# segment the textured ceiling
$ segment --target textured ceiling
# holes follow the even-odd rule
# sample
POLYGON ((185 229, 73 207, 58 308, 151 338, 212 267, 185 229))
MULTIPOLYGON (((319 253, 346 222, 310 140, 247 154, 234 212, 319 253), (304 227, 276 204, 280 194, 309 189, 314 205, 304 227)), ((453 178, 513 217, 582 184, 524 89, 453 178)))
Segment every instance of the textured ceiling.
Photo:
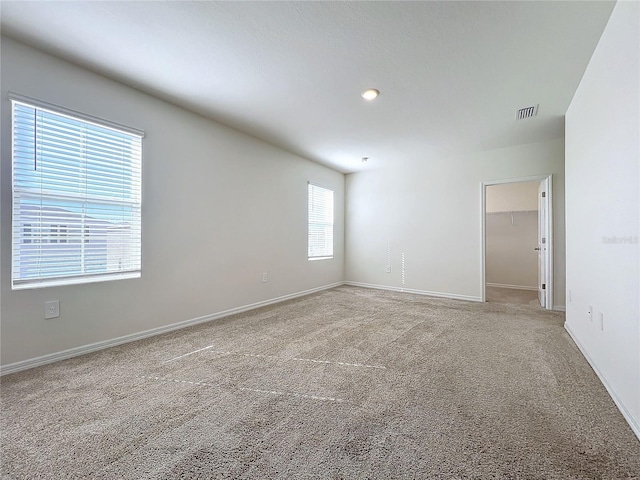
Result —
POLYGON ((212 118, 301 155, 349 173, 407 160, 428 160, 434 156, 534 142, 562 136, 565 113, 613 7, 614 2, 556 1, 466 2, 264 2, 10 1, 0 2, 2 33, 212 118), (540 103, 538 117, 516 122, 514 118, 516 108, 540 103), (359 93, 370 86, 382 91, 378 100, 365 102, 359 93), (367 164, 360 161, 362 156, 371 157, 367 164))

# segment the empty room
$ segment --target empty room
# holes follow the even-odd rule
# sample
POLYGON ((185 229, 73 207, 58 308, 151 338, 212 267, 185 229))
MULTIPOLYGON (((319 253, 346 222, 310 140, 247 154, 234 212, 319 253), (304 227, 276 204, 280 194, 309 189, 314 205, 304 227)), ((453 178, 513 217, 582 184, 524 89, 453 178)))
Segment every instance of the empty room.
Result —
POLYGON ((640 1, 271 1, 0 1, 0 476, 4 479, 533 479, 640 479, 640 1))

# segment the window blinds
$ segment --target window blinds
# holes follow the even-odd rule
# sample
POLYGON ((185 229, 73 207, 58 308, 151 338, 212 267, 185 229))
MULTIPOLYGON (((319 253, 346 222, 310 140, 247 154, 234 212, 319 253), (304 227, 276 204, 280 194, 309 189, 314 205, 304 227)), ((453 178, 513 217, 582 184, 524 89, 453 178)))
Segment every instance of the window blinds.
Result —
POLYGON ((315 259, 332 258, 333 254, 334 201, 334 191, 309 183, 308 186, 308 259, 315 259))
POLYGON ((139 277, 141 269, 141 160, 142 136, 16 100, 12 100, 13 144, 12 284, 14 289, 135 277, 139 277))

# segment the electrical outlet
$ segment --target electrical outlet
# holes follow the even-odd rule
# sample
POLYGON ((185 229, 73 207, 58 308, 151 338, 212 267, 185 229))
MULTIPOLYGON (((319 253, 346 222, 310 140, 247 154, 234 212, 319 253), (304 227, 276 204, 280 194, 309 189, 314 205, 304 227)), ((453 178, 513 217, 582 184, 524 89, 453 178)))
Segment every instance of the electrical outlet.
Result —
POLYGON ((56 318, 60 316, 59 309, 59 303, 58 299, 53 301, 49 301, 45 302, 45 314, 44 318, 49 319, 56 318))
POLYGON ((267 272, 263 272, 265 273, 262 273, 262 283, 267 283, 268 279, 268 275, 267 272))
POLYGON ((385 271, 387 273, 391 273, 391 266, 386 266, 385 271))

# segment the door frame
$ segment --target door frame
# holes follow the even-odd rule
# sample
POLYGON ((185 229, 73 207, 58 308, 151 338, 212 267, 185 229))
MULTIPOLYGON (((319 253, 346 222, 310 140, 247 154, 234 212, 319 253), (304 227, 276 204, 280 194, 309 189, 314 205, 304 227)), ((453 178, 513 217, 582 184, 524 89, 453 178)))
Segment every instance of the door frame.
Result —
POLYGON ((546 295, 546 310, 553 310, 554 265, 553 260, 554 247, 553 238, 553 186, 552 179, 553 175, 549 174, 524 177, 512 178, 506 179, 485 181, 481 182, 481 280, 481 301, 486 303, 486 194, 486 190, 488 186, 505 184, 548 180, 548 191, 546 196, 547 210, 547 241, 548 249, 547 262, 546 295))

